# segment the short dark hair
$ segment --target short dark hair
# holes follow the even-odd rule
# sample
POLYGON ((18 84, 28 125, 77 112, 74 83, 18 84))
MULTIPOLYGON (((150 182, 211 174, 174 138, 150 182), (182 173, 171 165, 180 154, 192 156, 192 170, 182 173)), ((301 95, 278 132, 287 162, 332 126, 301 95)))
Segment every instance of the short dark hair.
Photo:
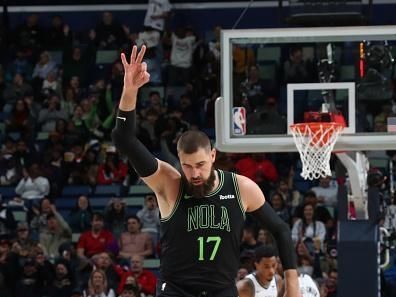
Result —
POLYGON ((150 97, 156 95, 160 97, 161 97, 160 93, 157 91, 150 91, 149 96, 150 97))
POLYGON ((93 212, 92 215, 92 219, 91 221, 95 220, 99 220, 104 221, 104 217, 102 213, 100 212, 93 212))
POLYGON ((187 154, 191 154, 196 152, 201 148, 209 150, 211 149, 211 143, 209 138, 204 132, 200 131, 193 130, 189 130, 189 131, 184 132, 180 137, 177 144, 177 152, 182 152, 187 154))
POLYGON ((125 222, 127 223, 130 219, 134 219, 135 220, 140 224, 141 224, 141 222, 138 216, 133 214, 132 215, 128 215, 125 222))
POLYGON ((49 213, 46 217, 47 221, 51 219, 56 219, 56 217, 54 213, 49 213))
POLYGON ((262 245, 255 249, 255 262, 258 263, 263 258, 269 258, 277 256, 277 252, 274 246, 264 244, 266 245, 262 245))

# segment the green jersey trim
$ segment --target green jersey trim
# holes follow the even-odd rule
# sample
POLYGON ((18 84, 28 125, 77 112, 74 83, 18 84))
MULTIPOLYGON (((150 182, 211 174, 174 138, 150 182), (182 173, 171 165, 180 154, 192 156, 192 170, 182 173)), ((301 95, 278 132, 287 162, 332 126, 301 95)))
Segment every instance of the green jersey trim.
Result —
POLYGON ((204 196, 206 197, 210 197, 216 195, 222 188, 224 184, 224 172, 221 170, 217 170, 219 174, 219 184, 217 188, 218 189, 216 189, 212 192, 207 195, 204 196))
POLYGON ((239 186, 237 180, 236 174, 235 173, 231 173, 235 189, 238 202, 239 205, 243 215, 244 219, 246 219, 245 209, 244 209, 240 193, 239 186))
POLYGON ((170 214, 166 217, 160 219, 161 222, 165 222, 171 219, 174 214, 175 213, 177 209, 181 199, 183 195, 183 185, 182 180, 180 180, 179 191, 176 202, 170 214))

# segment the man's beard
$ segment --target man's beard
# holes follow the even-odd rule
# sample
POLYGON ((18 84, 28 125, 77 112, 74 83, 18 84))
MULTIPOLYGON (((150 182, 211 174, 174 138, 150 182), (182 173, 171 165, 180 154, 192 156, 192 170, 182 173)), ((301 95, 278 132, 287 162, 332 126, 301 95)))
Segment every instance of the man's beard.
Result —
POLYGON ((186 186, 186 193, 196 198, 201 198, 205 196, 210 193, 213 189, 216 178, 215 171, 213 167, 212 165, 212 167, 208 179, 201 184, 199 185, 195 185, 187 180, 184 174, 182 176, 184 183, 186 186))

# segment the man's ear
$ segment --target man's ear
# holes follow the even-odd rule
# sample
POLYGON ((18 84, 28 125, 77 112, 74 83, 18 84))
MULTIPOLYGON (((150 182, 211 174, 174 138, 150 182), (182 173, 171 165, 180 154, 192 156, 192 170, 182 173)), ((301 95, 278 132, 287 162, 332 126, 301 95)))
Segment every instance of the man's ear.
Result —
POLYGON ((216 154, 217 152, 215 148, 212 148, 211 153, 212 161, 214 162, 216 159, 216 154))

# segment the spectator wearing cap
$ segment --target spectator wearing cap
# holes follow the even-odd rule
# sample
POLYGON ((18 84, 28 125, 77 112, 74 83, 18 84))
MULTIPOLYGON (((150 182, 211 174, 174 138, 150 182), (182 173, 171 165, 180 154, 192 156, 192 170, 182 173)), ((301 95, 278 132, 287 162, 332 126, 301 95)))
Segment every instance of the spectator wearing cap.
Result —
POLYGON ((30 237, 29 226, 27 222, 18 222, 16 230, 16 238, 13 243, 12 246, 12 251, 20 257, 23 258, 27 257, 32 249, 36 246, 37 246, 37 242, 31 239, 30 237))
POLYGON ((73 291, 74 286, 74 282, 72 272, 71 274, 70 268, 67 261, 60 259, 54 263, 55 271, 55 276, 53 281, 50 285, 48 289, 48 297, 70 297, 73 291))
POLYGON ((148 233, 151 237, 154 247, 158 246, 157 245, 159 234, 160 219, 159 210, 156 198, 154 194, 149 194, 145 196, 144 205, 142 209, 138 211, 136 215, 140 220, 142 226, 141 231, 148 233))
POLYGON ((91 257, 96 254, 110 250, 115 241, 114 237, 110 231, 104 229, 104 216, 100 213, 97 212, 92 214, 91 229, 82 233, 78 241, 77 248, 77 252, 80 257, 91 257))
POLYGON ((40 243, 43 247, 46 254, 50 259, 55 259, 58 255, 58 250, 60 245, 65 242, 71 241, 72 232, 69 225, 57 211, 55 205, 51 205, 51 214, 47 215, 47 228, 39 234, 40 243))
POLYGON ((108 229, 112 232, 116 239, 120 238, 121 234, 125 229, 125 223, 128 216, 128 210, 125 201, 120 198, 113 197, 109 202, 104 215, 105 219, 105 224, 108 229))
POLYGON ((122 233, 120 239, 119 246, 120 244, 120 257, 127 259, 131 258, 133 255, 137 255, 145 257, 153 256, 153 245, 151 237, 148 233, 141 231, 141 223, 138 217, 134 215, 130 215, 126 221, 127 225, 127 232, 122 233))
POLYGON ((106 156, 104 164, 101 164, 98 169, 98 175, 97 180, 99 185, 108 185, 116 183, 122 183, 127 175, 128 169, 127 164, 122 161, 119 157, 113 146, 110 146, 106 151, 106 156))

